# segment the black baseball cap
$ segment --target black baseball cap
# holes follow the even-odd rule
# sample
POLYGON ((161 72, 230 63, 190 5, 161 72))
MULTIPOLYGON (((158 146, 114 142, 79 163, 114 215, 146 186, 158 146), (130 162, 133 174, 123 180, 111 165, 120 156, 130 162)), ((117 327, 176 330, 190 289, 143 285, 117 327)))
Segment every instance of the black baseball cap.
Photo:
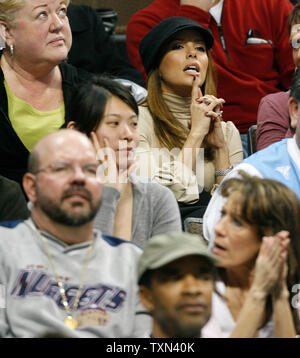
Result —
POLYGON ((182 30, 189 29, 198 31, 202 35, 206 45, 208 51, 213 45, 214 39, 210 30, 202 26, 198 23, 188 18, 184 17, 174 16, 176 17, 170 17, 162 21, 148 32, 143 38, 140 44, 139 49, 140 56, 145 70, 147 74, 154 68, 158 61, 158 55, 162 47, 171 36, 178 32, 182 30))

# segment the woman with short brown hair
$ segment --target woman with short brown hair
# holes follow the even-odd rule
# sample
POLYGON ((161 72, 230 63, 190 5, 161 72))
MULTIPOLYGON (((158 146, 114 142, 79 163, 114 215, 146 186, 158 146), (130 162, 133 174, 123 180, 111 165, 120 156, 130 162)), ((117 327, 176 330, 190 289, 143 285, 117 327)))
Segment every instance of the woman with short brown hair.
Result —
POLYGON ((299 318, 298 313, 299 307, 293 305, 294 300, 291 295, 294 291, 293 286, 298 285, 300 277, 299 255, 300 251, 300 201, 294 192, 281 183, 274 180, 250 176, 240 170, 241 177, 226 180, 221 187, 222 195, 227 198, 226 202, 223 207, 221 217, 215 227, 215 239, 212 251, 218 262, 219 277, 216 284, 217 291, 222 295, 214 295, 211 321, 204 331, 208 335, 212 337, 229 337, 294 338, 299 330, 299 318))

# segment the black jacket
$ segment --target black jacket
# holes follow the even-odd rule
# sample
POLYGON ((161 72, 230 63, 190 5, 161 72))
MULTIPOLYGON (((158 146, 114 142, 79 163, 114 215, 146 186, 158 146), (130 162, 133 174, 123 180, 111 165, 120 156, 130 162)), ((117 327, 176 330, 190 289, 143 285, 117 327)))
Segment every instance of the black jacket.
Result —
POLYGON ((100 16, 99 16, 94 8, 86 5, 79 5, 69 4, 67 12, 72 33, 72 46, 68 55, 68 62, 76 67, 95 74, 108 74, 117 77, 133 81, 141 86, 145 87, 145 83, 141 72, 131 65, 126 56, 122 56, 116 44, 111 36, 106 32, 100 16))
MULTIPOLYGON (((29 152, 20 139, 13 128, 9 118, 8 117, 8 107, 7 96, 4 84, 4 75, 0 66, 0 175, 16 181, 22 186, 22 178, 27 169, 27 163, 29 152)), ((64 62, 59 65, 62 76, 62 84, 65 108, 65 122, 64 127, 66 126, 69 120, 69 105, 73 87, 88 76, 87 74, 79 72, 76 68, 64 62)))

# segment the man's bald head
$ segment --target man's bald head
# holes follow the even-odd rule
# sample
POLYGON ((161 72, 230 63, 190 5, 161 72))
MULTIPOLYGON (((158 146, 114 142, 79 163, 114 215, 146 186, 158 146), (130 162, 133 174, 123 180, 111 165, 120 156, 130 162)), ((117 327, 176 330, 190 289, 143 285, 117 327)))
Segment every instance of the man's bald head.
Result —
POLYGON ((47 136, 38 142, 31 152, 29 160, 29 171, 24 175, 23 182, 24 189, 29 199, 33 205, 32 210, 32 216, 37 220, 50 222, 54 225, 59 224, 68 227, 78 227, 92 222, 100 206, 102 188, 101 184, 97 178, 97 169, 98 163, 96 157, 96 152, 92 143, 86 135, 71 129, 62 129, 47 136))
POLYGON ((46 136, 39 141, 33 148, 29 156, 28 161, 28 172, 34 174, 40 169, 40 165, 49 154, 59 148, 63 148, 71 143, 77 143, 78 146, 82 146, 90 149, 95 152, 91 142, 86 135, 74 130, 70 129, 59 129, 61 130, 52 133, 46 136))

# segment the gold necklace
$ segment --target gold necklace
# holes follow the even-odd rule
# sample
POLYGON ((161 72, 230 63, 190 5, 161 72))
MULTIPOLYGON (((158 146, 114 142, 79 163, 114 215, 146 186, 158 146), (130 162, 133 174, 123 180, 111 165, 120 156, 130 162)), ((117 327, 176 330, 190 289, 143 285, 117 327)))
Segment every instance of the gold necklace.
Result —
POLYGON ((78 306, 81 293, 83 284, 86 274, 92 248, 94 244, 94 238, 90 244, 87 252, 84 266, 80 282, 75 300, 72 310, 70 310, 69 304, 66 295, 64 287, 62 281, 59 280, 58 275, 55 268, 52 257, 49 250, 45 239, 42 235, 39 229, 37 229, 38 234, 42 242, 50 263, 51 265, 57 281, 65 310, 66 310, 67 316, 64 321, 66 326, 72 329, 76 329, 78 325, 78 321, 72 316, 76 310, 78 306))

